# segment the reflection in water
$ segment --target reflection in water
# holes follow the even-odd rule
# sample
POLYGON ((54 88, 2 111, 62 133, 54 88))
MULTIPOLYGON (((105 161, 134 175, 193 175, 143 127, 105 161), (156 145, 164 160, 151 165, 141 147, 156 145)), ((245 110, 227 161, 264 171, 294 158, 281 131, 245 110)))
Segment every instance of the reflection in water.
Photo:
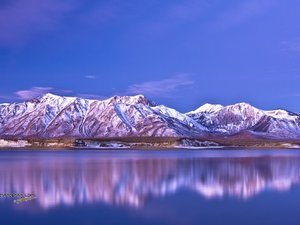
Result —
POLYGON ((104 202, 109 204, 126 205, 137 207, 143 206, 150 197, 163 196, 174 193, 182 188, 194 191, 207 198, 229 196, 247 199, 264 190, 269 189, 281 191, 289 189, 292 185, 300 183, 300 157, 292 156, 278 157, 267 157, 197 158, 182 158, 178 157, 164 158, 110 157, 97 154, 92 157, 70 155, 66 157, 46 156, 27 158, 18 157, 0 161, 0 193, 35 193, 38 203, 44 208, 54 207, 61 204, 68 205, 97 202, 104 202))

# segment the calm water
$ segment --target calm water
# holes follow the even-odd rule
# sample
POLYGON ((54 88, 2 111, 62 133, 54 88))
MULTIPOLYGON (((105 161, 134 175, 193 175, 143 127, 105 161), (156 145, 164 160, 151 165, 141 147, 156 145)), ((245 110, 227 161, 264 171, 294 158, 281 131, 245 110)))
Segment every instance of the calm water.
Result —
POLYGON ((14 152, 0 151, 0 194, 11 193, 33 193, 37 198, 17 204, 13 201, 18 198, 4 197, 0 198, 0 224, 47 224, 51 225, 68 224, 120 224, 124 225, 169 224, 193 224, 216 225, 220 224, 239 225, 300 224, 300 151, 220 151, 213 150, 209 151, 67 151, 20 151, 14 152))

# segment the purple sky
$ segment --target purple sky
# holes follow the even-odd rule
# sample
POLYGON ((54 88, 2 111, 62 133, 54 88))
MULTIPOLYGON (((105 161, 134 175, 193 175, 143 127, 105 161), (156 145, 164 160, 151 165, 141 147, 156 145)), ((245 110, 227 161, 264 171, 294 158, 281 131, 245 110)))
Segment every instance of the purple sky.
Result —
POLYGON ((116 95, 128 95, 143 94, 154 101, 177 109, 183 112, 192 110, 205 103, 232 104, 238 102, 247 102, 261 109, 283 108, 300 113, 300 87, 300 4, 299 0, 184 0, 149 1, 143 0, 114 0, 110 1, 92 0, 1 0, 0 5, 0 71, 1 77, 0 102, 20 102, 48 92, 62 95, 101 99, 116 95))

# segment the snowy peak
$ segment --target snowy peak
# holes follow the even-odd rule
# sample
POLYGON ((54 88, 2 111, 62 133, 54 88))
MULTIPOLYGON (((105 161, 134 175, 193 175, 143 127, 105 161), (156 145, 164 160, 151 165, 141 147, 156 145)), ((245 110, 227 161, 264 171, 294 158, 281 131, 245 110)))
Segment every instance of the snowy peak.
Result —
MULTIPOLYGON (((107 102, 112 104, 116 103, 129 104, 142 104, 149 105, 153 103, 143 95, 137 95, 135 96, 114 96, 105 100, 98 102, 107 102)), ((84 98, 74 97, 69 97, 56 95, 51 93, 48 93, 41 96, 31 100, 31 101, 38 100, 41 102, 49 103, 51 102, 62 101, 66 101, 70 103, 77 101, 75 100, 80 101, 84 100, 89 101, 97 101, 99 100, 82 99, 84 98)))
POLYGON ((214 113, 221 110, 234 112, 241 113, 251 111, 259 111, 258 109, 254 107, 247 103, 241 102, 243 103, 239 103, 232 105, 225 106, 218 104, 211 104, 207 103, 203 105, 197 109, 193 111, 186 113, 188 115, 200 113, 214 113))
POLYGON ((300 117, 299 115, 282 109, 278 110, 266 111, 258 109, 247 103, 237 103, 237 104, 226 106, 206 104, 196 110, 186 114, 211 131, 224 134, 235 134, 246 130, 255 132, 269 136, 285 138, 296 138, 300 137, 300 117))
POLYGON ((265 112, 266 114, 273 117, 277 119, 287 119, 287 118, 291 119, 299 116, 298 114, 291 112, 281 109, 276 110, 266 111, 265 112))
POLYGON ((197 109, 186 114, 193 114, 205 112, 209 112, 209 113, 217 111, 223 108, 223 106, 219 104, 211 104, 207 103, 203 105, 197 109))
POLYGON ((104 101, 106 101, 110 104, 120 103, 125 104, 131 105, 136 104, 142 104, 150 106, 154 106, 154 103, 153 103, 148 99, 144 96, 142 95, 137 95, 135 96, 115 96, 110 98, 106 100, 104 101))
POLYGON ((243 102, 239 103, 238 103, 231 105, 226 106, 227 109, 237 110, 241 111, 254 110, 258 110, 258 109, 251 105, 247 103, 243 102))
POLYGON ((255 121, 259 119, 263 114, 263 111, 258 109, 247 103, 237 103, 239 104, 230 105, 223 108, 221 114, 223 111, 224 115, 226 112, 236 116, 240 116, 245 120, 249 119, 250 118, 254 119, 255 121))
POLYGON ((50 93, 47 93, 43 95, 39 98, 44 99, 55 99, 62 98, 64 97, 60 96, 50 93))
POLYGON ((206 112, 207 113, 212 113, 223 109, 229 111, 241 111, 254 110, 258 110, 258 109, 247 103, 243 102, 242 103, 238 103, 233 105, 224 106, 219 104, 211 104, 207 103, 203 105, 197 109, 186 114, 191 114, 202 113, 206 112))

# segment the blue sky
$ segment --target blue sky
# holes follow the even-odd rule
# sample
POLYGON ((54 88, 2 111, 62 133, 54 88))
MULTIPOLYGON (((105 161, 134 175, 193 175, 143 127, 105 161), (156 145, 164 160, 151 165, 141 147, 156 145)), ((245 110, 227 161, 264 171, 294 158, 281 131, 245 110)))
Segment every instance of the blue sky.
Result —
POLYGON ((300 37, 300 0, 187 0, 183 1, 175 0, 113 0, 109 1, 59 0, 5 0, 0 2, 0 72, 1 76, 0 91, 0 102, 23 101, 47 92, 69 96, 76 96, 101 99, 115 95, 128 95, 143 94, 157 103, 164 104, 184 112, 192 110, 207 102, 227 105, 239 102, 246 102, 263 109, 283 108, 300 113, 300 37))

